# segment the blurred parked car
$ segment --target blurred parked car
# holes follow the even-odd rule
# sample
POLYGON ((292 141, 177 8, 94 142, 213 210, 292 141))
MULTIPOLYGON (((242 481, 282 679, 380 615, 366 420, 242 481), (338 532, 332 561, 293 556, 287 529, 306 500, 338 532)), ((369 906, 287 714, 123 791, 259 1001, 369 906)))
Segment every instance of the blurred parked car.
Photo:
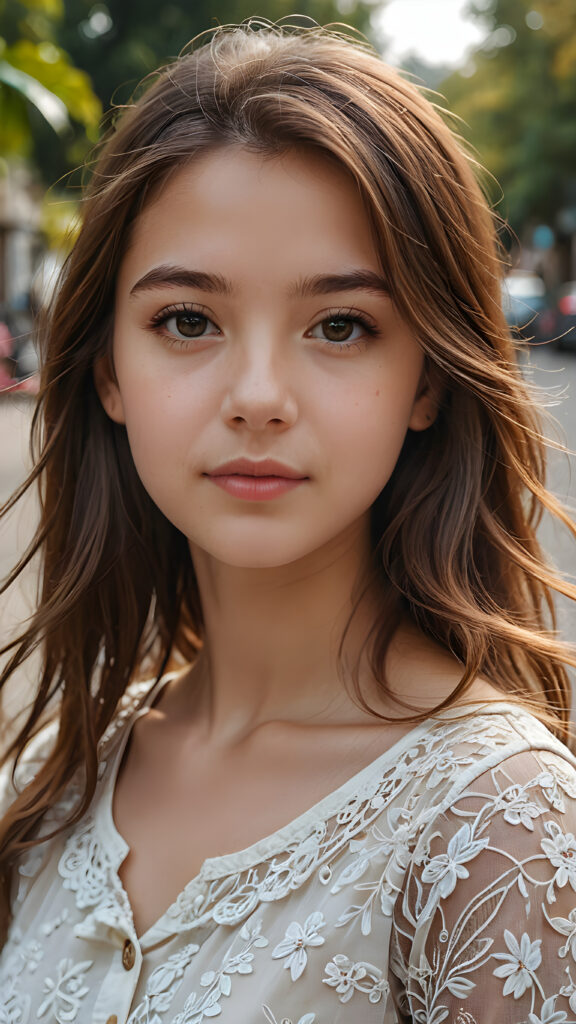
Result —
POLYGON ((545 325, 549 337, 554 339, 556 347, 576 349, 576 281, 564 283, 555 293, 549 308, 545 315, 546 321, 545 325))
POLYGON ((525 271, 517 270, 511 272, 502 283, 502 306, 507 322, 516 336, 527 341, 540 342, 549 340, 552 335, 548 333, 547 312, 547 296, 545 283, 538 275, 525 271))

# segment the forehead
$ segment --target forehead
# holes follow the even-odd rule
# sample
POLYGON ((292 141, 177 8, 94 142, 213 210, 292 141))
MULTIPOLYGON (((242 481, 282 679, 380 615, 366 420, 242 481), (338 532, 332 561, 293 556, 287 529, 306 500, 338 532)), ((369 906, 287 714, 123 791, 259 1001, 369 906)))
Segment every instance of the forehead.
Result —
POLYGON ((226 147, 203 155, 172 173, 136 220, 121 271, 122 279, 146 272, 157 263, 172 262, 187 265, 200 262, 210 270, 227 264, 241 276, 255 266, 267 275, 275 268, 284 273, 295 267, 300 271, 341 271, 346 264, 380 268, 371 226, 360 191, 351 174, 328 156, 313 151, 295 150, 272 156, 255 153, 239 147, 226 147))

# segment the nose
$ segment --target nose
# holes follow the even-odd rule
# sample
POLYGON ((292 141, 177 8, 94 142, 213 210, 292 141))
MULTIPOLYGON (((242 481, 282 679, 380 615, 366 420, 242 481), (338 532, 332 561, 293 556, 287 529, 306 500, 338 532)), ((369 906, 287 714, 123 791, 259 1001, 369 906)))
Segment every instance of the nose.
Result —
POLYGON ((276 346, 261 338, 245 346, 240 346, 231 365, 230 380, 222 404, 222 416, 229 425, 236 428, 241 427, 256 431, 272 427, 278 429, 287 428, 296 421, 298 410, 287 362, 276 346))

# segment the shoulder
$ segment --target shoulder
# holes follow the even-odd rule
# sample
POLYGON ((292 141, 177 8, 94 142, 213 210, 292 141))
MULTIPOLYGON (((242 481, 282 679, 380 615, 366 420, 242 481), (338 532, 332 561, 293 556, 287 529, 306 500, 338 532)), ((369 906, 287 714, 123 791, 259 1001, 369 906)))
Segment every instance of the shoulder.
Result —
MULTIPOLYGON (((445 786, 440 777, 427 801, 421 794, 421 830, 416 838, 395 910, 395 972, 402 982, 413 1020, 428 1021, 425 1005, 442 1007, 438 1020, 457 1019, 464 1000, 465 1020, 511 1024, 519 1020, 552 1020, 551 1008, 559 1010, 557 1020, 568 1020, 568 1011, 576 1008, 576 988, 566 976, 567 950, 576 955, 576 771, 574 756, 533 717, 515 708, 478 717, 476 736, 471 724, 454 736, 453 756, 467 759, 445 786)), ((438 758, 435 768, 440 776, 445 765, 438 758)))
POLYGON ((541 808, 564 814, 576 823, 576 758, 541 722, 519 707, 502 702, 479 706, 475 709, 454 709, 429 721, 411 735, 394 768, 394 774, 400 781, 404 797, 410 803, 413 826, 413 840, 417 850, 425 850, 431 834, 443 834, 450 839, 450 829, 446 827, 447 816, 457 823, 463 816, 462 808, 473 808, 475 813, 499 817, 510 824, 515 812, 512 807, 530 806, 521 814, 525 822, 529 813, 536 814, 534 801, 537 795, 541 808))
MULTIPOLYGON (((0 769, 0 819, 4 816, 13 802, 39 772, 48 760, 57 743, 59 724, 59 720, 56 716, 45 723, 28 742, 18 758, 9 758, 0 769)), ((158 685, 155 680, 136 681, 129 685, 120 700, 115 714, 99 743, 98 753, 101 760, 120 740, 134 715, 147 700, 158 685)), ((72 784, 71 791, 76 789, 72 784)))
POLYGON ((155 695, 173 676, 164 676, 160 681, 152 679, 134 681, 130 683, 120 700, 113 718, 100 739, 98 749, 100 759, 109 755, 111 751, 120 741, 126 730, 130 725, 134 716, 142 709, 149 706, 155 695))
POLYGON ((32 780, 48 758, 56 743, 58 728, 57 720, 53 719, 43 725, 40 729, 29 741, 18 760, 10 758, 5 762, 0 770, 0 818, 2 818, 14 800, 32 780))
POLYGON ((519 708, 496 708, 432 730, 433 742, 420 768, 420 786, 415 794, 417 810, 411 870, 427 892, 427 911, 421 915, 421 923, 428 921, 432 913, 456 888, 468 898, 476 878, 488 879, 517 872, 523 875, 522 864, 537 862, 552 866, 560 848, 571 851, 566 866, 572 888, 576 891, 576 758, 537 719, 519 708))
POLYGON ((544 724, 520 706, 503 701, 492 701, 468 707, 462 706, 430 720, 426 737, 428 755, 424 763, 432 770, 439 760, 443 762, 452 754, 461 769, 452 779, 454 786, 445 794, 449 798, 451 791, 454 795, 475 778, 498 767, 501 763, 508 762, 509 770, 519 771, 522 776, 528 771, 537 771, 543 765, 563 766, 564 772, 573 775, 576 771, 576 758, 565 745, 551 733, 544 724), (522 754, 526 757, 515 757, 522 754))

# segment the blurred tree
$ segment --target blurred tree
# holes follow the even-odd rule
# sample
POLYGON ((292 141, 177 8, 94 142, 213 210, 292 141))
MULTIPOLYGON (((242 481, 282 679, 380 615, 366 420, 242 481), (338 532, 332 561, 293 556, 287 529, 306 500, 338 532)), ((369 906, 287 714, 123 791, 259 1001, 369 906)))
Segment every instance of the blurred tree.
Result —
MULTIPOLYGON (((274 21, 294 13, 294 0, 205 0, 176 0, 159 5, 157 0, 64 0, 0 0, 1 37, 0 42, 0 153, 16 152, 31 157, 39 168, 45 183, 53 182, 84 160, 90 139, 94 140, 103 108, 127 102, 139 81, 149 72, 176 55, 194 36, 218 24, 235 23, 253 15, 274 21), (53 133, 60 135, 60 143, 54 146, 53 133)), ((371 14, 376 0, 298 0, 297 12, 324 24, 343 21, 368 34, 371 14)))
POLYGON ((198 34, 219 24, 237 23, 250 16, 265 18, 274 21, 297 12, 324 24, 344 21, 367 34, 370 30, 370 16, 376 0, 288 0, 175 0, 158 5, 157 0, 109 0, 105 3, 92 0, 66 0, 66 13, 59 29, 59 40, 78 65, 89 72, 96 91, 104 105, 126 102, 137 84, 146 74, 177 55, 188 42, 198 34))
POLYGON ((82 156, 90 140, 96 138, 101 112, 101 104, 92 89, 88 75, 73 64, 56 39, 58 22, 64 14, 62 0, 0 0, 0 153, 4 156, 28 157, 41 166, 46 166, 47 154, 52 155, 52 165, 62 169, 82 156))
POLYGON ((403 71, 408 73, 409 78, 416 84, 430 90, 436 90, 446 79, 451 74, 453 66, 441 63, 433 63, 412 52, 407 54, 402 60, 401 65, 403 71))
MULTIPOLYGON (((442 83, 442 89, 450 106, 469 126, 469 135, 483 162, 495 176, 505 195, 499 208, 517 234, 524 236, 538 224, 546 224, 567 239, 570 229, 570 210, 576 211, 576 3, 572 0, 477 0, 469 6, 473 16, 484 23, 489 31, 486 41, 465 66, 442 83)), ((493 197, 498 200, 499 192, 493 183, 493 197)))
MULTIPOLYGON (((293 15, 295 6, 299 14, 323 24, 344 21, 368 35, 374 5, 387 0, 297 0, 200 0, 167 0, 163 5, 153 0, 0 0, 0 156, 23 156, 39 173, 44 185, 76 184, 69 172, 82 165, 87 153, 98 137, 103 109, 127 102, 139 82, 148 73, 177 55, 194 36, 219 24, 236 23, 253 16, 273 21, 293 15)), ((42 210, 43 233, 55 245, 61 244, 74 211, 74 198, 52 187, 42 210)))

